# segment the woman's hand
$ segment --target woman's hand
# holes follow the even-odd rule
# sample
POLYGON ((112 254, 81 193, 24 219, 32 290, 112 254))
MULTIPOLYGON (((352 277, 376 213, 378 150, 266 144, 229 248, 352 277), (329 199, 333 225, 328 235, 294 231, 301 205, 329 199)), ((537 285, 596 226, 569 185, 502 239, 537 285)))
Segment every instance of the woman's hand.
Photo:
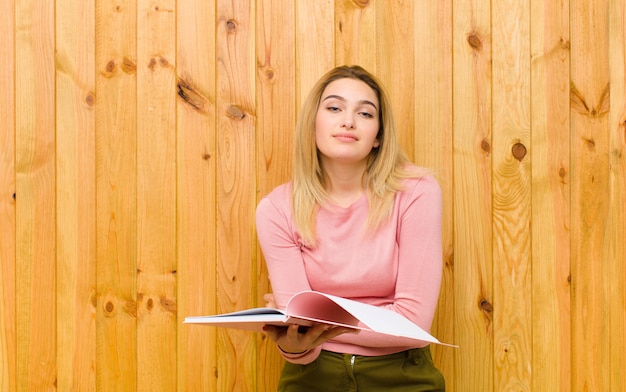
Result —
POLYGON ((276 304, 274 295, 271 293, 267 293, 263 296, 263 300, 264 300, 266 304, 264 305, 269 308, 277 308, 277 304, 276 304))
POLYGON ((345 333, 358 333, 359 330, 345 327, 335 326, 317 323, 307 329, 299 328, 297 324, 292 324, 286 327, 282 327, 266 325, 263 329, 271 340, 275 342, 282 351, 289 354, 300 354, 306 352, 327 341, 345 333))

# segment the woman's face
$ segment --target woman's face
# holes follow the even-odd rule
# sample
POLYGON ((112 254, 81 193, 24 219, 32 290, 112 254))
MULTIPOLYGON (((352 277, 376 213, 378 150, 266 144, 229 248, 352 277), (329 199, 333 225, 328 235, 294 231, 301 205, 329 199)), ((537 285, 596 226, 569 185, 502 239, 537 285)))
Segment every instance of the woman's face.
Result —
POLYGON ((379 104, 375 91, 365 83, 357 79, 343 78, 331 82, 324 90, 321 97, 315 120, 315 137, 317 147, 321 154, 322 161, 328 163, 356 163, 364 165, 368 156, 372 149, 378 147, 380 143, 377 137, 379 129, 379 104))

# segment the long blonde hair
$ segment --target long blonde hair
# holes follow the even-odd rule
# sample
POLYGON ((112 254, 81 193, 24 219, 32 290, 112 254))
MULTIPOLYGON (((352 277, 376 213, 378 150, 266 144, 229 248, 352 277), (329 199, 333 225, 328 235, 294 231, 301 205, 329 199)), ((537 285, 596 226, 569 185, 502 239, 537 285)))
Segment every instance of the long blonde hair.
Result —
POLYGON ((402 179, 423 176, 425 172, 410 164, 408 159, 399 146, 398 136, 388 96, 378 79, 360 66, 340 66, 329 71, 313 87, 304 104, 296 124, 292 205, 294 222, 304 242, 311 246, 316 244, 315 217, 319 207, 328 203, 326 176, 320 163, 319 154, 315 141, 315 119, 323 92, 330 83, 336 80, 346 78, 359 80, 365 83, 375 92, 380 105, 379 116, 380 127, 377 138, 380 144, 370 152, 363 179, 369 203, 368 228, 374 229, 386 221, 392 213, 395 194, 402 189, 402 179))

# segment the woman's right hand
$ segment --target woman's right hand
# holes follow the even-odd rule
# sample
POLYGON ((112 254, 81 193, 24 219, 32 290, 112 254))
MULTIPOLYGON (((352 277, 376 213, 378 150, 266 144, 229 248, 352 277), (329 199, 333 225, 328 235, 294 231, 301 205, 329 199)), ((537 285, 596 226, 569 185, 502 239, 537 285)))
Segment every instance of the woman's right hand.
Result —
POLYGON ((285 327, 281 327, 269 325, 264 326, 263 330, 267 333, 268 337, 278 345, 279 349, 288 354, 301 354, 306 352, 337 336, 346 333, 358 333, 359 330, 351 328, 330 325, 326 324, 317 323, 305 330, 299 328, 295 323, 285 327))

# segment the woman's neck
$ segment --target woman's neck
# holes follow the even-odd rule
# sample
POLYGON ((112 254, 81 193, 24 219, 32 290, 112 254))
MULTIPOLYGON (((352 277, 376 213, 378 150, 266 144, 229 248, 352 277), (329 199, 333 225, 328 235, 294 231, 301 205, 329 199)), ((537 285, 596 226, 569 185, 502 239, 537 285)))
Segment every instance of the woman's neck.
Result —
POLYGON ((337 205, 343 207, 347 207, 351 205, 362 196, 365 191, 365 187, 363 181, 363 177, 365 170, 365 165, 324 165, 324 169, 328 183, 328 195, 331 201, 337 205))

